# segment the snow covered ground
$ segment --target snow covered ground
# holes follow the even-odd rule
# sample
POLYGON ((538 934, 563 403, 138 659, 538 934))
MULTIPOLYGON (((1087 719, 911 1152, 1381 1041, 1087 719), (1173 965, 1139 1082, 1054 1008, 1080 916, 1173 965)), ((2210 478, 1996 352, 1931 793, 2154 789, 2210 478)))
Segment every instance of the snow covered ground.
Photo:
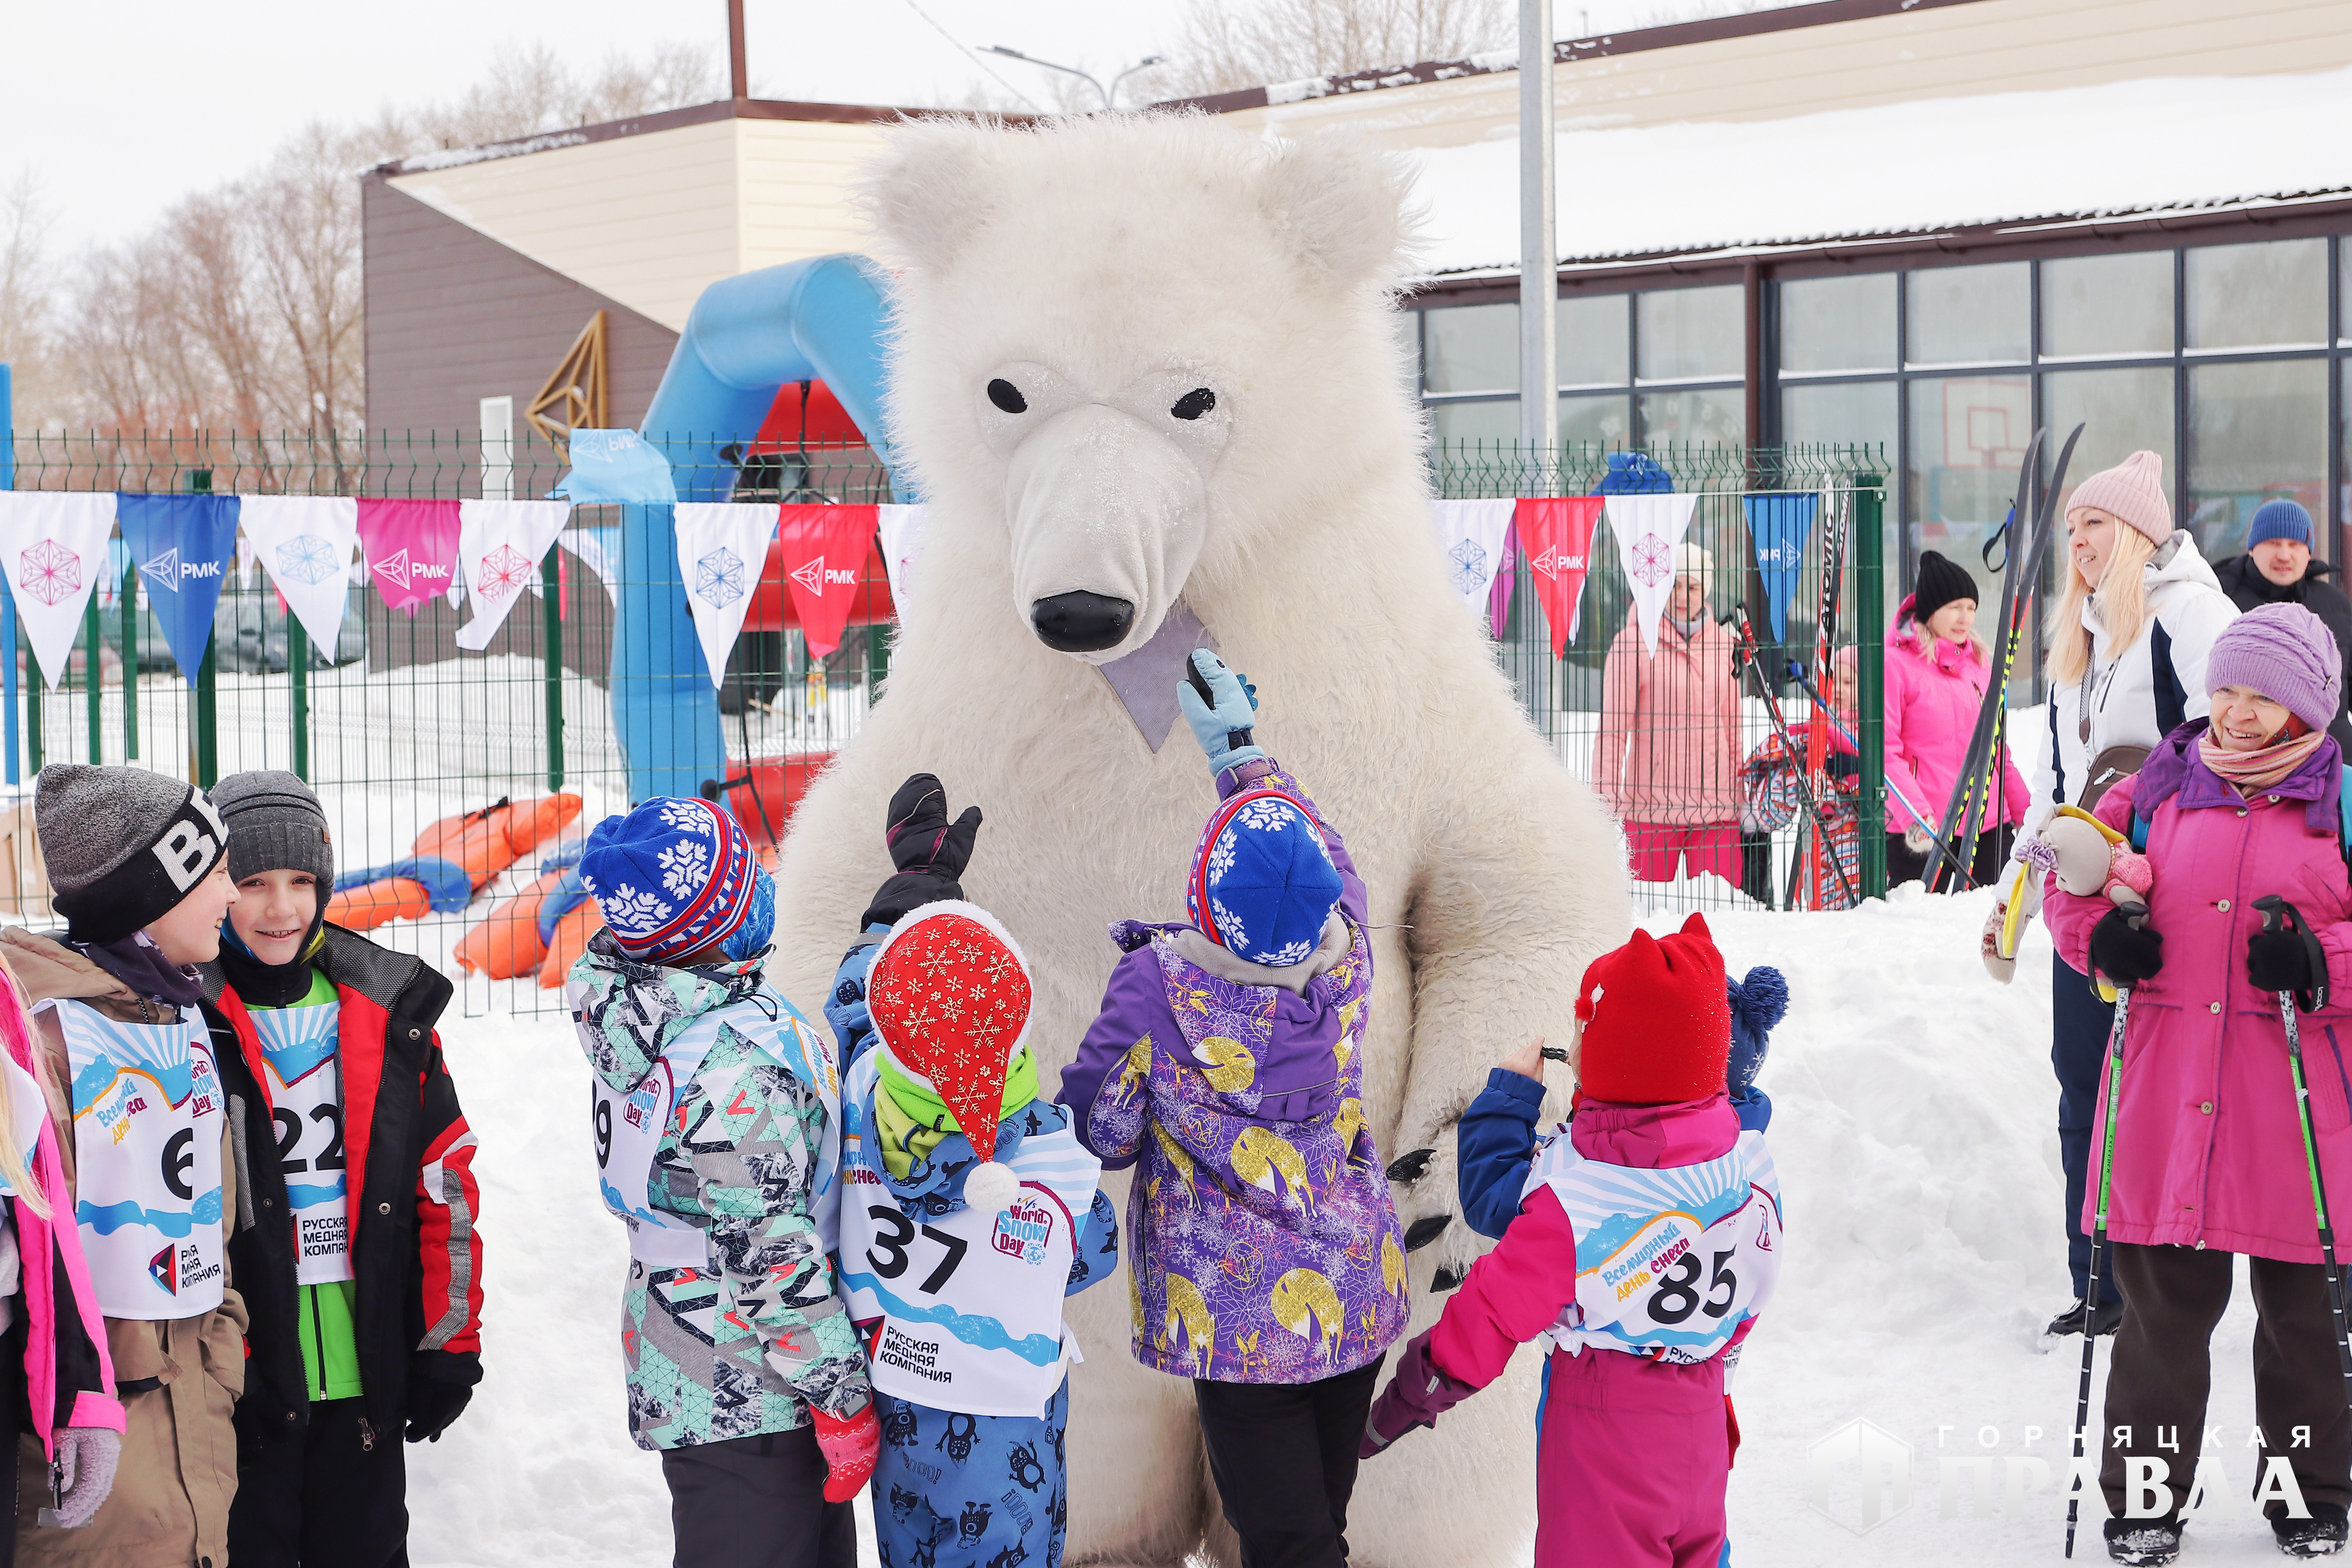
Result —
MULTIPOLYGON (((1771 1139, 1786 1192, 1789 1252, 1780 1295, 1750 1343, 1737 1391, 1745 1438, 1729 1492, 1735 1551, 1742 1566, 2055 1563, 2063 1529, 2053 1479, 2013 1509, 2002 1498, 2011 1459, 2042 1461, 2062 1478, 2078 1371, 2074 1355, 2037 1353, 2036 1329, 2065 1297, 2053 1083, 2047 1063, 2049 944, 2036 931, 2010 988, 1989 980, 1973 951, 1990 895, 1927 900, 1912 890, 1847 914, 1711 914, 1717 939, 1735 970, 1769 962, 1790 975, 1793 1002, 1763 1077, 1777 1106, 1771 1139), (1908 1505, 1879 1488, 1885 1520, 1866 1531, 1857 1454, 1900 1452, 1908 1445, 1908 1505), (1811 1504, 1811 1449, 1859 1419, 1881 1431, 1827 1467, 1827 1514, 1811 1504), (1991 1485, 1939 1507, 1940 1461, 1980 1459, 1991 1485)), ((441 1444, 412 1449, 413 1558, 421 1564, 667 1563, 667 1503, 656 1459, 627 1443, 615 1342, 622 1233, 596 1206, 580 1119, 584 1073, 566 1021, 492 1016, 453 1022, 444 1037, 480 1144, 488 1256, 487 1380, 472 1411, 441 1444)), ((2231 1488, 2250 1491, 2251 1314, 2242 1291, 2216 1337, 2212 1424, 2231 1488)), ((2193 1527, 2190 1553, 2200 1563, 2275 1561, 2265 1525, 2242 1511, 2193 1527)), ((2093 1521, 2085 1556, 2103 1561, 2093 1521)))

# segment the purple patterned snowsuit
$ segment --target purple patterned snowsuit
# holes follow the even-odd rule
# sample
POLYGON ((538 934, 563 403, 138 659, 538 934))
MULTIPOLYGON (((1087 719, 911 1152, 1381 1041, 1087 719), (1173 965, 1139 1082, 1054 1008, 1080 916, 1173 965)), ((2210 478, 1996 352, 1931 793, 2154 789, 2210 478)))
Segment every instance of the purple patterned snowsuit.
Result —
POLYGON ((1246 1384, 1313 1384, 1373 1363, 1404 1331, 1409 1309, 1402 1232, 1361 1103, 1361 1056, 1373 966, 1365 931, 1366 891, 1337 832, 1320 817, 1297 781, 1270 762, 1254 762, 1219 776, 1224 796, 1244 788, 1280 790, 1316 818, 1340 874, 1347 948, 1303 993, 1219 978, 1181 955, 1178 937, 1192 927, 1120 921, 1110 932, 1126 952, 1060 1089, 1079 1139, 1111 1170, 1138 1165, 1129 1204, 1133 1352, 1143 1364, 1177 1376, 1246 1384))

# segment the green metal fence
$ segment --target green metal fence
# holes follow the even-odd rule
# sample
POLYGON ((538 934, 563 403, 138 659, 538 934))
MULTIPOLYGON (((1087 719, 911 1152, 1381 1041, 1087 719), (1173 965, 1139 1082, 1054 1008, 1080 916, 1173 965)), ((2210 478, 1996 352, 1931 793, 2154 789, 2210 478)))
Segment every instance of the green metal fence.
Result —
MULTIPOLYGON (((455 962, 465 942, 593 822, 628 801, 606 690, 619 583, 619 508, 577 507, 534 585, 483 653, 461 652, 453 637, 467 613, 443 597, 404 614, 387 609, 354 562, 352 594, 334 647, 315 646, 286 611, 260 563, 241 563, 222 595, 208 654, 194 672, 175 666, 121 541, 90 602, 66 679, 47 690, 20 637, 16 702, 0 705, 6 791, 18 809, 0 825, 0 919, 48 919, 28 838, 30 780, 47 760, 133 763, 205 783, 248 767, 289 767, 317 786, 332 819, 340 868, 392 865, 431 823, 505 802, 572 795, 581 808, 565 836, 525 849, 464 908, 377 926, 375 938, 440 964, 457 980, 467 1012, 559 1006, 532 973, 496 981, 455 962)), ((1787 661, 1811 661, 1823 537, 1843 523, 1852 542, 1841 578, 1840 647, 1861 647, 1850 728, 1859 750, 1837 788, 1855 852, 1843 879, 1856 897, 1883 889, 1876 651, 1891 592, 1883 565, 1883 455, 1866 448, 1654 449, 1679 489, 1699 494, 1688 537, 1712 556, 1711 622, 1745 602, 1761 637, 1770 637, 1741 500, 1761 490, 1817 493, 1821 510, 1783 642, 1761 656, 1786 721, 1801 731, 1812 708, 1787 661)), ((520 499, 545 495, 567 469, 558 454, 536 441, 486 473, 472 434, 90 436, 17 431, 12 442, 16 489, 461 500, 498 489, 520 499)), ((761 621, 758 602, 719 690, 729 758, 726 797, 750 823, 780 829, 788 799, 857 731, 888 663, 889 626, 853 625, 832 654, 813 658, 800 631, 761 621)), ((1622 685, 1630 599, 1605 523, 1596 537, 1577 634, 1556 659, 1524 551, 1518 552, 1496 652, 1533 721, 1574 772, 1597 783, 1595 747, 1604 725, 1634 726, 1657 744, 1685 745, 1704 721, 1664 693, 1636 712, 1612 712, 1612 657, 1622 685)), ((889 477, 864 447, 740 447, 714 443, 672 455, 681 488, 747 500, 866 505, 891 501, 889 477)), ((1737 840, 1721 880, 1704 875, 1697 846, 1643 896, 1659 908, 1811 900, 1797 854, 1804 816, 1746 826, 1734 812, 1689 826, 1737 840)), ((1590 495, 1606 468, 1603 449, 1455 446, 1432 452, 1432 480, 1444 499, 1590 495)), ((1742 677, 1734 756, 1712 755, 1734 791, 1741 770, 1779 739, 1756 677, 1742 677)), ((1613 793, 1643 852, 1641 793, 1622 771, 1613 793)), ((885 582, 869 558, 860 590, 885 582)))

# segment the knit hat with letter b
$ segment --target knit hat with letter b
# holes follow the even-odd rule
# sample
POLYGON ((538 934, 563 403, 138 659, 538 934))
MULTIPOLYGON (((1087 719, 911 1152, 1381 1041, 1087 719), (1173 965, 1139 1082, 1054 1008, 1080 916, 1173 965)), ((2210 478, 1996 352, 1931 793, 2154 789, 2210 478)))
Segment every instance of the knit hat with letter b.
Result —
POLYGON ((221 858, 229 835, 209 799, 193 784, 143 769, 57 763, 42 769, 36 782, 36 826, 55 894, 54 906, 68 921, 68 940, 84 943, 107 943, 130 935, 174 909, 221 858))
POLYGON ((748 838, 732 815, 698 797, 654 797, 626 814, 605 817, 590 835, 579 865, 583 884, 595 900, 616 942, 625 954, 650 963, 668 964, 732 936, 753 912, 758 870, 748 838))
POLYGON ((1705 1099, 1725 1092, 1731 1027, 1725 965, 1702 916, 1693 913, 1678 932, 1658 939, 1637 928, 1628 943, 1592 961, 1584 973, 1575 1011, 1583 1026, 1578 1071, 1580 1092, 1588 1099, 1630 1105, 1657 1105, 1705 1099))

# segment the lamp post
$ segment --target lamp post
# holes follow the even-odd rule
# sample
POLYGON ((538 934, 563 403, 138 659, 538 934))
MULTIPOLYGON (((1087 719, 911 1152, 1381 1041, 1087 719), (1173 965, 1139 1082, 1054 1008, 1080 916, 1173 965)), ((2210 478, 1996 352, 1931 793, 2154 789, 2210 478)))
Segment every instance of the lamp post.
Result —
POLYGON ((1108 88, 1089 72, 1042 59, 1006 46, 988 46, 985 51, 1056 71, 1079 77, 1094 87, 1100 97, 1105 110, 1115 108, 1115 96, 1119 84, 1135 72, 1162 63, 1165 58, 1158 55, 1146 56, 1114 77, 1108 88))

